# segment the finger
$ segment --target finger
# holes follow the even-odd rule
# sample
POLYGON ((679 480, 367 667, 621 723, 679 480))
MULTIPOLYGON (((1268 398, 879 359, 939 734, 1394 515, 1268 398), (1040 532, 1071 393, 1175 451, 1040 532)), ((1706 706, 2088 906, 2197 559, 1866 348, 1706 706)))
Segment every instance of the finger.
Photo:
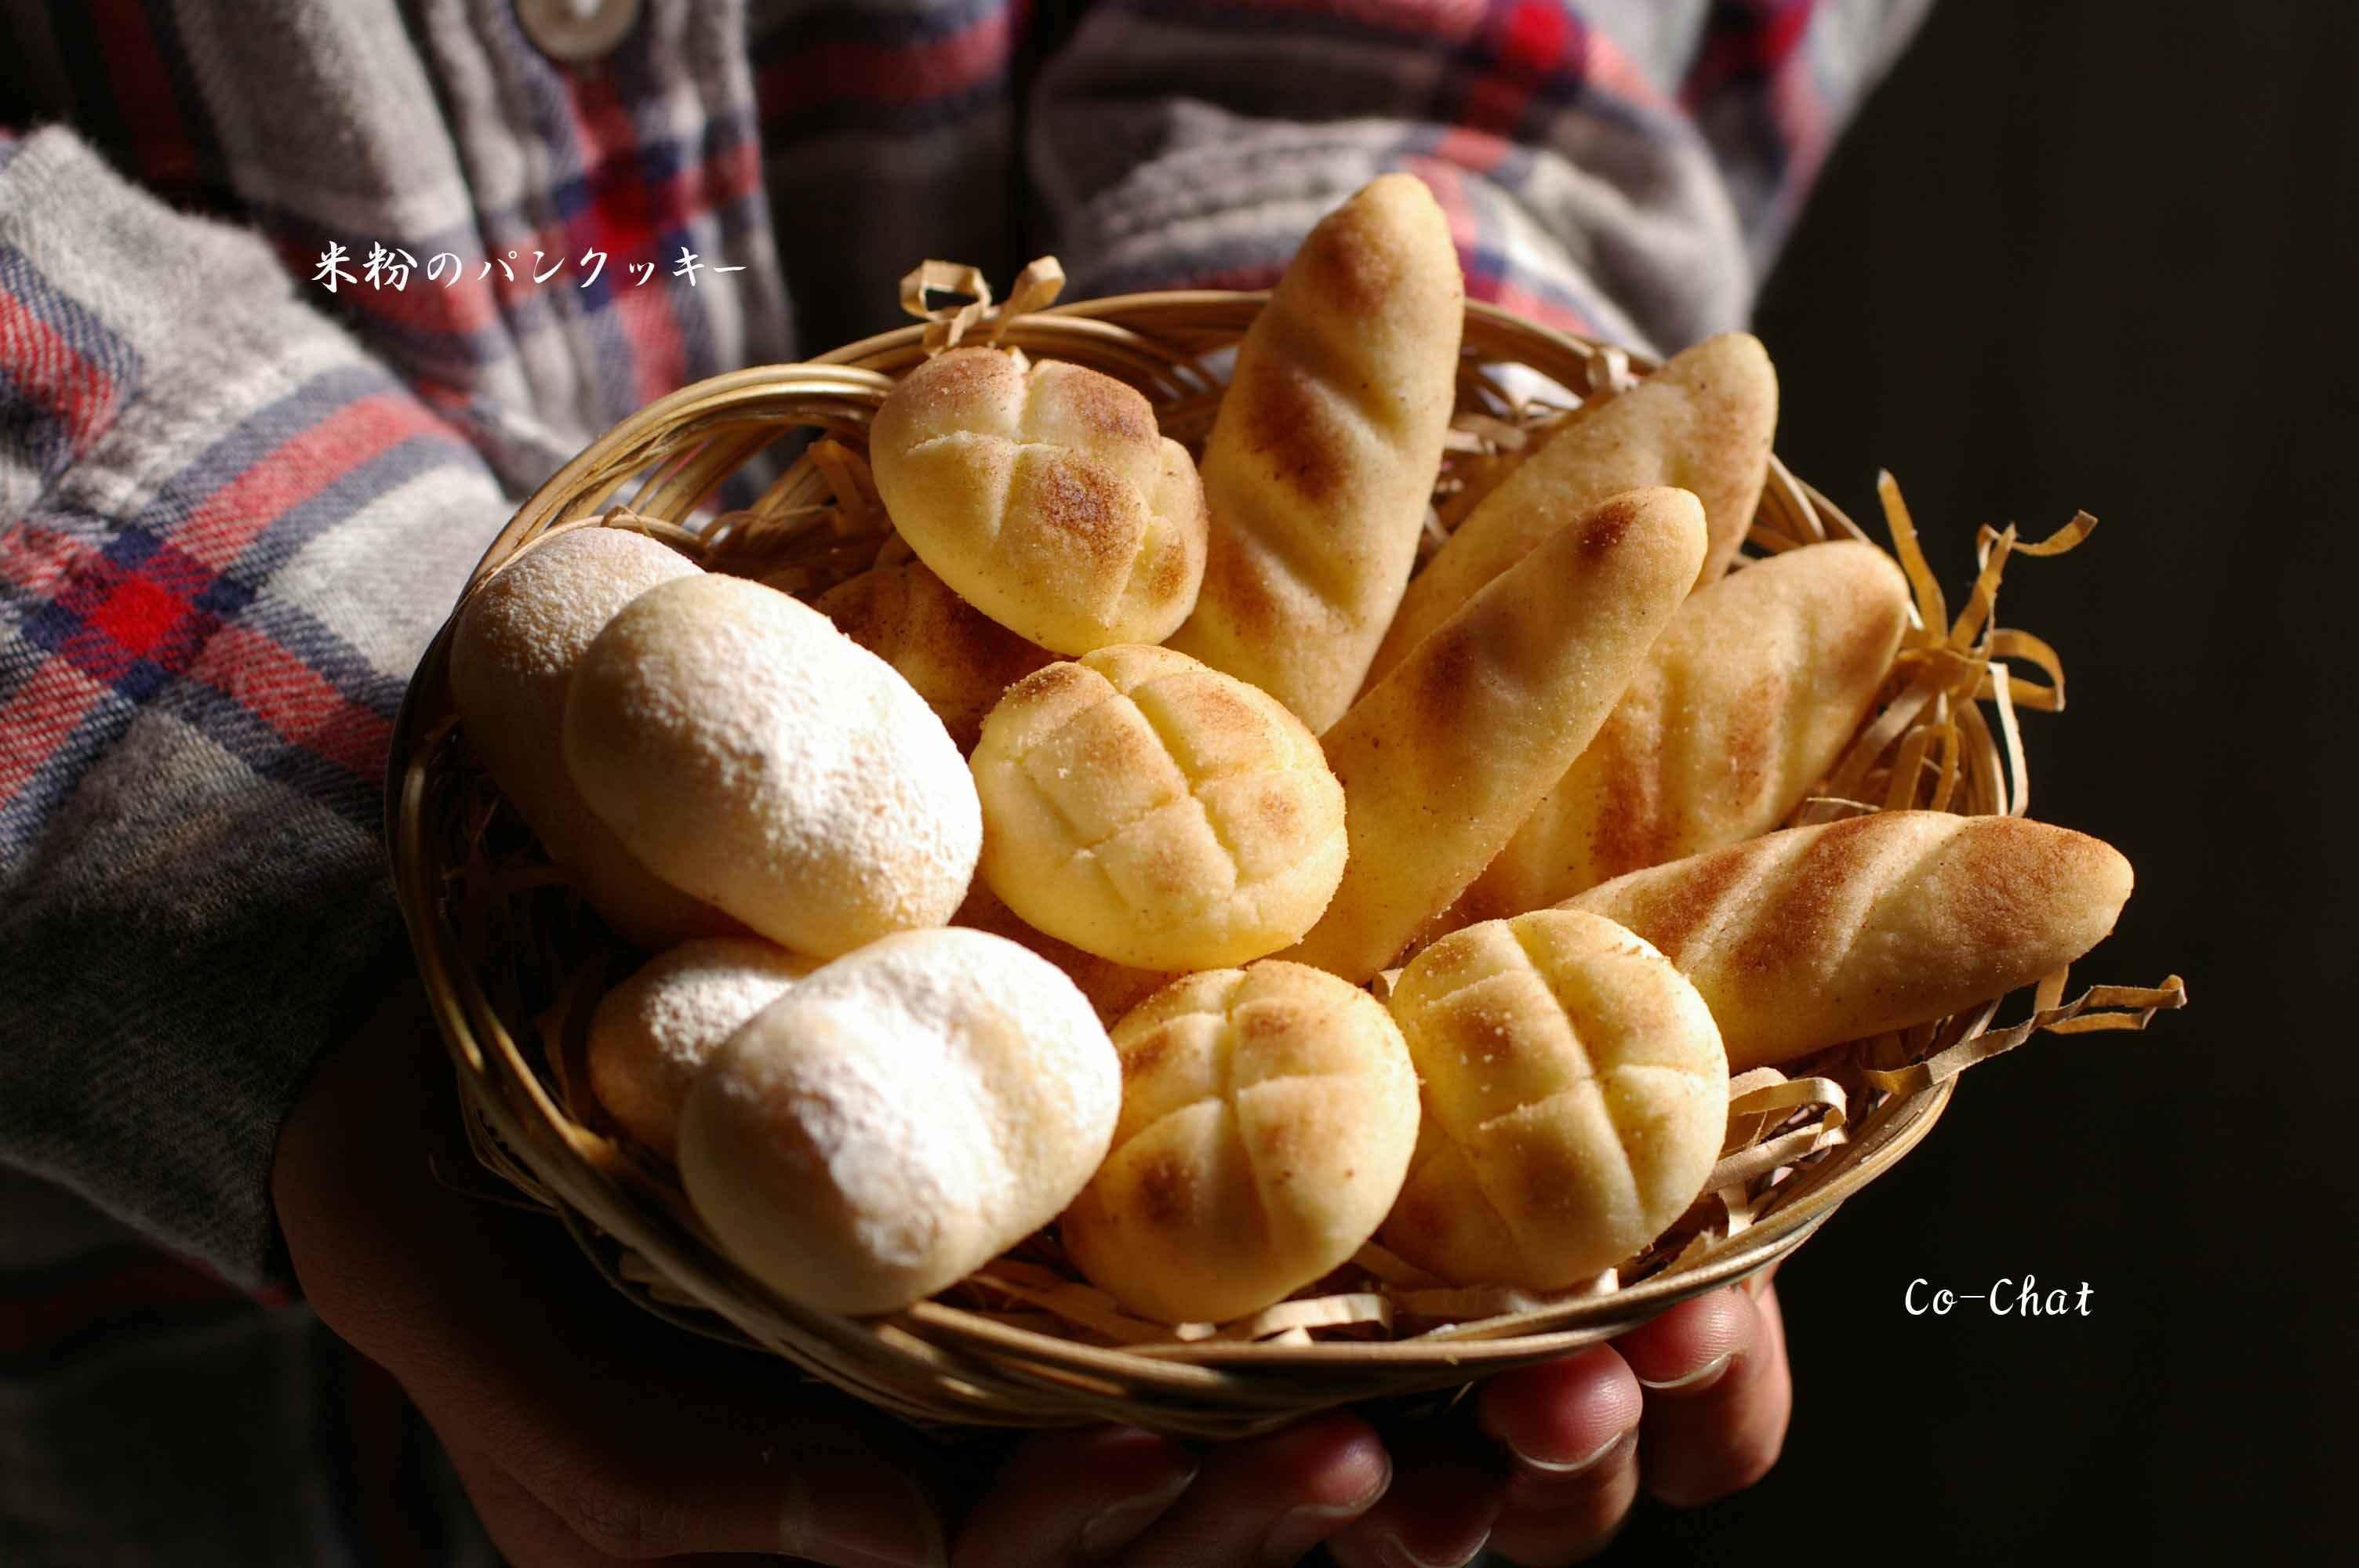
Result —
POLYGON ((1648 1492, 1671 1506, 1696 1506, 1748 1487, 1769 1470, 1782 1448, 1791 1410, 1791 1383, 1775 1287, 1764 1289, 1757 1302, 1740 1290, 1704 1298, 1715 1321, 1696 1323, 1691 1343, 1664 1348, 1657 1371, 1687 1367, 1661 1386, 1649 1387, 1641 1430, 1640 1468, 1648 1492))
POLYGON ((1644 1407, 1640 1387, 1624 1359, 1612 1346, 1601 1345, 1565 1357, 1497 1375, 1484 1385, 1477 1400, 1477 1419, 1483 1430, 1502 1445, 1513 1465, 1508 1490, 1510 1504, 1544 1508, 1570 1502, 1593 1489, 1595 1473, 1618 1445, 1636 1432, 1644 1407))
POLYGON ((1639 1385, 1613 1347, 1602 1346, 1565 1358, 1493 1378, 1478 1398, 1478 1420, 1508 1454, 1512 1466, 1504 1507, 1493 1527, 1491 1545, 1501 1557, 1532 1568, 1586 1560, 1609 1543, 1626 1517, 1637 1492, 1637 1430, 1643 1404, 1639 1385))
POLYGON ((1467 1444, 1463 1427, 1449 1427, 1462 1454, 1451 1454, 1421 1442, 1411 1451, 1395 1453, 1396 1476, 1382 1499, 1330 1541, 1330 1552, 1343 1568, 1462 1568, 1482 1552, 1503 1503, 1504 1487, 1499 1477, 1461 1456, 1467 1444))
POLYGON ((1108 1428, 1030 1438, 1016 1448, 961 1529, 952 1559, 956 1568, 1056 1568, 1110 1561, 1164 1515, 1190 1485, 1199 1469, 1194 1455, 1168 1439, 1133 1428, 1108 1428))
POLYGON ((1759 1320, 1751 1298, 1740 1289, 1727 1288, 1689 1299, 1617 1338, 1613 1345, 1647 1393, 1647 1405, 1657 1404, 1656 1394, 1700 1394, 1725 1372, 1737 1355, 1753 1344, 1759 1320))
POLYGON ((1586 1562, 1605 1550, 1626 1522, 1639 1491, 1638 1435, 1635 1429, 1615 1439, 1603 1453, 1588 1460, 1577 1474, 1551 1477, 1546 1491, 1522 1497, 1511 1490, 1509 1500, 1494 1527, 1491 1544, 1499 1557, 1522 1568, 1553 1568, 1559 1564, 1586 1562))
POLYGON ((1391 1477, 1391 1463, 1373 1428, 1353 1415, 1332 1414, 1310 1419, 1270 1435, 1223 1445, 1206 1455, 1199 1476, 1180 1499, 1121 1555, 1126 1568, 1201 1568, 1213 1564, 1256 1568, 1293 1563, 1377 1502, 1391 1477))

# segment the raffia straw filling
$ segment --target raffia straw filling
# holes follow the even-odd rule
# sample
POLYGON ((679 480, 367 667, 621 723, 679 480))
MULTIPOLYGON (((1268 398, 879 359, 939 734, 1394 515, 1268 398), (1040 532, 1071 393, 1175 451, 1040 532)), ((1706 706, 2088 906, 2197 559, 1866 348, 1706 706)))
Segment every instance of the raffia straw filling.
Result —
MULTIPOLYGON (((1541 1296, 1500 1286, 1456 1287, 1425 1275, 1372 1241, 1327 1279, 1239 1323, 1168 1325, 1141 1319, 1077 1276, 1049 1229, 955 1286, 941 1299, 1001 1325, 1152 1354, 1230 1343, 1297 1345, 1329 1339, 1475 1339, 1515 1332, 1525 1316, 1701 1266, 1793 1198, 1816 1165, 1886 1099, 1920 1094, 2038 1034, 2141 1029, 2157 1011, 2184 1005, 2185 986, 2175 975, 2155 988, 2093 986, 2067 1002, 2062 971, 2039 982, 2029 1018, 1995 1032, 1995 1001, 1961 1018, 1838 1046, 1785 1072, 1759 1067, 1731 1081, 1728 1137, 1702 1193, 1679 1220, 1636 1255, 1577 1290, 1541 1296)), ((2030 795, 2019 713, 2063 709, 2062 660, 2043 639, 1995 623, 1998 587, 2013 557, 2058 557, 2086 540, 2096 521, 2083 512, 2043 540, 2025 542, 2013 526, 1978 531, 1975 578, 1954 619, 1892 475, 1876 484, 1895 554, 1910 585, 1913 617, 1877 704, 1837 763, 1792 816, 1791 826, 1876 810, 1953 808, 1961 800, 2022 816, 2030 795)), ((604 1168, 625 1167, 694 1226, 672 1175, 596 1130, 605 1125, 578 1070, 578 1033, 605 977, 527 910, 546 910, 558 877, 517 835, 478 771, 467 842, 447 903, 471 954, 505 954, 559 979, 537 1022, 543 1064, 564 1116, 576 1153, 604 1168)), ((698 534, 618 506, 559 526, 622 525, 643 530, 704 562, 809 599, 902 549, 877 499, 855 420, 809 446, 750 508, 722 514, 698 534)), ((1582 384, 1527 395, 1500 368, 1468 359, 1419 563, 1556 424, 1636 383, 1627 356, 1609 348, 1591 355, 1582 384)), ((929 261, 902 280, 903 307, 924 322, 924 351, 936 354, 974 336, 997 344, 1012 320, 1054 302, 1064 277, 1052 257, 1027 267, 999 308, 979 270, 929 261)), ((1191 358, 1173 352, 1158 384, 1177 390, 1158 406, 1168 434, 1197 449, 1218 406, 1218 384, 1191 358)), ((482 1163, 533 1199, 556 1206, 547 1189, 470 1116, 469 1137, 482 1163)), ((614 1271, 678 1316, 704 1309, 626 1248, 614 1271)), ((1810 544, 1759 523, 1747 541, 1757 556, 1810 544)), ((675 489, 702 481, 705 473, 687 459, 667 470, 675 489)), ((1772 478, 1822 511, 1833 509, 1778 471, 1772 478)))

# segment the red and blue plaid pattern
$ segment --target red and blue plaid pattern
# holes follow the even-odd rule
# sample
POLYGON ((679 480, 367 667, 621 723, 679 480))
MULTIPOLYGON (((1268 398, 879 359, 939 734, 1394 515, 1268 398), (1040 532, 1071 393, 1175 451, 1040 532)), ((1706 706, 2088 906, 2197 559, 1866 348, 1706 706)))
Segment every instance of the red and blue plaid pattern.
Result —
POLYGON ((375 840, 386 742, 410 664, 506 504, 476 449, 382 362, 299 301, 263 243, 173 212, 126 187, 65 133, 48 130, 7 145, 0 178, 0 1157, 63 1182, 244 1283, 256 1281, 272 1242, 264 1182, 270 1133, 311 1056, 349 1019, 391 954, 375 840))
MULTIPOLYGON (((1271 281, 1308 222, 1375 172, 1404 167, 1426 178, 1448 213, 1473 296, 1576 330, 1666 344, 1740 320, 1769 236, 1791 211, 1857 86, 1863 16, 1908 20, 1922 0, 1721 0, 1677 38, 1637 0, 1253 0, 647 2, 636 30, 605 59, 575 69, 543 57, 506 5, 0 0, 0 57, 16 60, 0 124, 59 121, 164 201, 259 231, 247 251, 115 181, 57 131, 0 144, 0 892, 6 1033, 100 1029, 91 1057, 217 1052, 197 1069, 266 1098, 320 1041, 264 1042, 193 920, 215 900, 340 930, 335 899, 361 899, 388 729, 410 661, 513 496, 602 427, 681 383, 890 324, 895 278, 924 254, 977 261, 1000 275, 1054 247, 1082 293, 1271 281), (177 1008, 167 1028, 131 998, 105 1015, 52 994, 92 982, 52 963, 92 907, 137 911, 137 894, 90 890, 98 843, 118 862, 158 868, 152 964, 177 1008), (416 265, 401 288, 312 281, 328 246, 406 252, 416 265), (179 268, 237 269, 204 286, 245 304, 202 326, 151 307, 179 268), (289 824, 284 840, 234 875, 191 860, 265 821, 289 824), (149 789, 184 791, 205 831, 172 837, 149 789), (681 251, 745 270, 687 282, 671 269, 681 251), (142 254, 109 249, 91 215, 113 213, 142 254)), ((128 1130, 86 1125, 87 1159, 46 1143, 38 1162, 249 1281, 268 1231, 251 1144, 283 1108, 257 1101, 238 1130, 177 1167, 202 1189, 163 1202, 98 1144, 128 1130)), ((320 1027, 374 961, 354 948, 318 966, 278 1024, 320 1027)), ((40 1099, 19 1057, 0 1059, 0 1105, 40 1099)), ((28 1157, 0 1109, 0 1159, 28 1157)))
MULTIPOLYGON (((1578 330, 1631 329, 1629 315, 1594 297, 1603 285, 1518 243, 1500 211, 1525 195, 1535 157, 1563 139, 1565 115, 1663 144, 1708 143, 1748 216, 1781 227, 1828 146, 1843 82, 1811 53, 1822 0, 1717 0, 1684 56, 1633 57, 1612 31, 1629 2, 1585 6, 1544 0, 1108 0, 1096 6, 980 0, 873 5, 846 3, 649 7, 656 19, 599 68, 573 71, 540 57, 506 7, 485 7, 463 31, 435 7, 424 66, 469 76, 508 119, 526 183, 457 204, 403 200, 364 233, 340 211, 294 197, 310 148, 260 146, 231 95, 199 69, 213 31, 241 19, 155 0, 102 0, 86 22, 60 14, 20 29, 47 89, 0 114, 65 117, 167 199, 258 223, 299 279, 331 243, 460 257, 458 283, 348 289, 311 302, 338 312, 429 398, 495 448, 502 415, 523 400, 559 439, 524 460, 540 463, 674 384, 791 349, 783 278, 793 282, 805 342, 851 337, 891 322, 890 279, 914 259, 913 242, 1006 272, 1063 235, 1025 232, 1023 146, 1037 32, 1059 38, 1080 15, 1084 53, 1099 12, 1122 11, 1154 25, 1174 73, 1245 41, 1264 78, 1283 81, 1303 124, 1383 114, 1401 127, 1389 166, 1479 181, 1501 200, 1462 195, 1451 209, 1473 294, 1578 330), (621 277, 625 261, 669 263, 681 251, 757 262, 718 321, 712 295, 669 282, 634 288, 621 277), (734 41, 745 81, 679 97, 681 70, 734 41), (554 285, 476 269, 507 252, 577 263, 554 285), (535 375, 538 345, 554 337, 572 349, 573 375, 535 375), (582 257, 607 257, 597 280, 576 288, 582 257)), ((1288 235, 1238 235, 1191 269, 1124 268, 1119 283, 1266 284, 1282 261, 1288 235)), ((1189 84, 1207 103, 1223 102, 1217 78, 1189 84)), ((468 166, 467 126, 454 124, 457 168, 468 166)))
POLYGON ((385 754, 403 681, 372 667, 317 613, 266 596, 273 573, 314 536, 347 516, 356 497, 380 494, 433 463, 476 463, 473 452, 375 366, 323 375, 232 428, 162 484, 151 503, 94 538, 74 520, 35 512, 11 530, 0 559, 0 600, 12 607, 13 633, 0 648, 0 728, 11 740, 0 770, 0 858, 22 853, 86 763, 114 743, 143 706, 173 714, 209 734, 259 777, 292 784, 363 828, 375 822, 385 754))
MULTIPOLYGON (((63 472, 111 424, 128 386, 137 380, 139 360, 136 349, 71 297, 49 287, 20 250, 0 245, 0 340, 9 351, 0 360, 0 441, 28 468, 33 483, 43 488, 63 472)), ((0 168, 16 145, 11 140, 0 148, 0 168)))
MULTIPOLYGON (((273 1134, 315 1054, 384 991, 403 960, 375 840, 389 726, 414 660, 515 497, 600 429, 682 383, 892 325, 895 279, 927 254, 975 262, 1000 277, 1055 249, 1081 296, 1144 287, 1266 286, 1317 216, 1383 169, 1420 174, 1444 207, 1474 297, 1577 330, 1664 347, 1742 320, 1755 283, 1857 91, 1927 0, 1720 0, 1669 27, 1654 0, 646 0, 637 27, 605 60, 568 68, 540 54, 508 5, 461 0, 0 0, 0 126, 70 125, 0 140, 0 1162, 71 1189, 210 1271, 125 1262, 118 1235, 95 1272, 14 1271, 0 1226, 0 1358, 20 1373, 0 1455, 27 1452, 49 1365, 63 1421, 92 1380, 220 1309, 215 1277, 264 1292, 277 1271, 266 1179, 273 1134), (402 287, 313 282, 321 254, 340 244, 356 271, 373 244, 412 258, 402 287), (683 279, 679 254, 745 270, 683 279)), ((99 1543, 136 1510, 96 1508, 71 1528, 99 1543)), ((329 1541, 311 1560, 365 1555, 329 1541)), ((313 1455, 308 1430, 277 1451, 313 1455)))

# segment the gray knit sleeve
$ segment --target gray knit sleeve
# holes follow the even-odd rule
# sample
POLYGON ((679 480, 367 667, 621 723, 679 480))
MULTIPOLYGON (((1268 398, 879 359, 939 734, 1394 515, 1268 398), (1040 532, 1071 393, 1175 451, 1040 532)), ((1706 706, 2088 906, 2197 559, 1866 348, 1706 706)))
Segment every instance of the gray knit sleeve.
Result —
POLYGON ((1038 83, 1027 151, 1038 201, 1078 296, 1173 286, 1264 287, 1312 222, 1375 174, 1403 168, 1424 178, 1450 219, 1472 297, 1624 344, 1669 350, 1744 323, 1785 226, 1849 112, 1920 20, 1928 0, 1842 0, 1804 7, 1618 0, 1571 6, 1181 5, 1161 0, 1109 0, 1093 7, 1038 83))
POLYGON ((392 721, 410 669, 508 505, 474 449, 340 330, 302 302, 269 246, 247 232, 177 213, 123 180, 68 131, 0 144, 0 1160, 77 1191, 161 1243, 250 1285, 275 1271, 267 1176, 275 1131, 318 1050, 357 1019, 407 957, 380 864, 381 773, 392 721))

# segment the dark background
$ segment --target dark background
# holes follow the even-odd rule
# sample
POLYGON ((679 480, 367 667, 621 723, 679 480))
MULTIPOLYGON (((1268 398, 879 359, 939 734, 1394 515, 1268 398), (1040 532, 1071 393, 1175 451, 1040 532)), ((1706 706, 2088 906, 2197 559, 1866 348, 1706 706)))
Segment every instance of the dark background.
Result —
POLYGON ((1970 1074, 1932 1139, 1839 1214, 1781 1273, 1799 1396, 1785 1462, 1744 1497, 1690 1514, 1643 1508, 1613 1560, 1768 1565, 1821 1552, 1842 1563, 2000 1564, 2084 1553, 2097 1563, 2345 1560, 2349 1514, 2359 1123, 2346 1087, 2354 918, 2342 893, 2354 831, 2342 761, 2353 725, 2353 370, 2359 367, 2359 0, 1941 0, 1920 38, 1845 138, 1762 302, 1757 321, 1783 380, 1782 455, 1880 535, 1872 482, 1879 464, 1899 475, 1945 585, 1969 579, 1974 525, 2018 521, 2036 538, 2085 506, 2104 524, 2081 551, 2010 569, 2001 619, 2048 636, 2066 656, 2071 709, 2027 718, 2037 814, 2117 843, 2140 874, 2121 930, 2077 974, 2140 984, 2185 974, 2195 1005, 2140 1035, 2047 1037, 1970 1074), (1913 1279, 1968 1292, 2021 1276, 2093 1294, 2090 1318, 1909 1317, 1902 1295, 1913 1279))
POLYGON ((2194 1006, 2140 1034, 2043 1037, 1969 1076, 1932 1139, 1838 1216, 1781 1273, 1799 1392, 1786 1459, 1759 1488, 1700 1514, 1644 1513, 1625 1540, 1630 1557, 1758 1563, 1768 1541, 1921 1565, 2038 1560, 2077 1544, 2104 1562, 2322 1561, 2349 1507, 2354 1349, 2352 1025, 2333 993, 2351 980, 2353 819, 2343 768, 2354 711, 2352 440, 2359 274, 2359 5, 2338 0, 2186 5, 2143 0, 1945 0, 1839 151, 1761 304, 1757 324, 1782 373, 1781 455, 1882 537, 1872 482, 1879 464, 1897 474, 1951 599, 1972 574, 1973 525, 2017 521, 2036 538, 2085 507, 2104 524, 2074 555, 2012 565, 2001 615, 2059 645, 2070 679, 2066 713, 2026 718, 2037 816, 2102 835, 2133 859, 2140 883, 2116 935, 2080 968, 2075 979, 2188 979, 2194 1006), (1901 1294, 1914 1277, 1971 1292, 2023 1274, 2093 1291, 2088 1320, 1908 1316, 1901 1294))

